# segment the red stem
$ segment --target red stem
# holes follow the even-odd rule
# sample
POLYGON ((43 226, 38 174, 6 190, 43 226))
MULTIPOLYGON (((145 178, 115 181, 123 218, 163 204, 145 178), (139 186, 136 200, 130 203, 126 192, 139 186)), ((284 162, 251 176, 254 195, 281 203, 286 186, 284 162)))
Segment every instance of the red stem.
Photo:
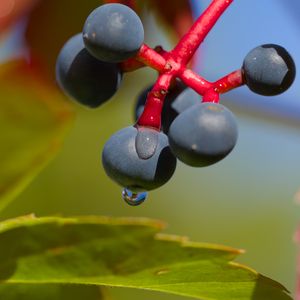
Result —
POLYGON ((156 70, 160 72, 164 72, 165 70, 166 63, 167 63, 165 58, 154 50, 145 44, 143 44, 140 50, 136 56, 135 58, 140 62, 151 67, 156 70))
POLYGON ((241 68, 231 73, 220 79, 214 83, 215 91, 221 94, 225 93, 233 89, 241 86, 245 84, 241 68))
POLYGON ((156 70, 160 72, 164 72, 166 64, 167 63, 164 57, 164 56, 168 54, 161 46, 157 46, 153 49, 148 46, 145 44, 143 44, 137 55, 133 58, 127 60, 120 63, 121 68, 123 72, 131 72, 144 67, 147 65, 156 70))
POLYGON ((136 125, 139 126, 151 127, 160 130, 161 126, 161 114, 165 98, 168 91, 173 78, 171 74, 166 73, 159 76, 152 90, 148 94, 147 99, 144 110, 142 114, 138 120, 136 125))
POLYGON ((238 70, 231 73, 213 83, 206 80, 191 70, 187 69, 186 65, 191 59, 199 46, 220 17, 234 0, 212 0, 210 5, 194 24, 187 34, 183 37, 175 48, 171 52, 167 52, 160 47, 153 49, 144 43, 135 57, 124 62, 121 65, 123 72, 132 71, 147 65, 159 72, 160 74, 152 90, 148 95, 144 110, 142 114, 137 122, 136 126, 147 126, 160 130, 161 124, 161 114, 165 98, 171 83, 175 78, 179 78, 187 85, 203 96, 203 102, 213 102, 218 103, 220 94, 231 90, 244 84, 242 71, 238 70))
POLYGON ((208 90, 203 96, 202 101, 203 102, 208 102, 219 103, 220 98, 220 94, 213 89, 208 90))
POLYGON ((211 102, 218 103, 220 99, 220 95, 238 87, 243 85, 244 83, 244 79, 241 70, 237 70, 233 72, 220 79, 214 83, 213 83, 211 88, 206 91, 203 96, 203 102, 211 102))
MULTIPOLYGON (((227 75, 215 82, 211 83, 207 81, 199 75, 188 69, 184 69, 183 73, 179 74, 179 78, 188 86, 195 90, 195 91, 201 95, 206 95, 205 99, 208 99, 208 95, 215 93, 222 94, 241 86, 244 85, 244 79, 242 73, 240 69, 233 72, 227 75)), ((213 99, 212 102, 216 102, 213 99)))
POLYGON ((197 20, 186 35, 182 38, 172 52, 174 56, 173 57, 176 61, 185 64, 193 57, 195 52, 213 27, 217 21, 233 1, 234 0, 213 0, 209 6, 197 20))
POLYGON ((203 102, 210 102, 219 103, 219 95, 227 92, 244 84, 243 76, 241 70, 237 70, 227 75, 213 83, 209 82, 191 70, 186 68, 181 64, 174 61, 172 54, 161 50, 162 55, 146 45, 143 45, 137 56, 133 59, 127 61, 122 64, 123 71, 133 70, 142 66, 147 65, 158 71, 161 74, 153 89, 148 96, 144 111, 137 123, 140 126, 147 126, 155 128, 159 130, 161 126, 161 113, 165 95, 169 88, 170 84, 175 77, 180 78, 185 84, 193 89, 198 93, 203 96, 203 102))
POLYGON ((211 83, 207 81, 199 75, 192 71, 193 70, 186 69, 182 72, 184 73, 179 74, 179 78, 188 86, 195 90, 195 91, 201 95, 204 95, 207 90, 213 87, 212 83, 211 83))
POLYGON ((145 64, 141 62, 134 58, 130 58, 132 59, 129 59, 120 63, 120 67, 123 73, 128 72, 132 72, 141 68, 145 67, 145 64))

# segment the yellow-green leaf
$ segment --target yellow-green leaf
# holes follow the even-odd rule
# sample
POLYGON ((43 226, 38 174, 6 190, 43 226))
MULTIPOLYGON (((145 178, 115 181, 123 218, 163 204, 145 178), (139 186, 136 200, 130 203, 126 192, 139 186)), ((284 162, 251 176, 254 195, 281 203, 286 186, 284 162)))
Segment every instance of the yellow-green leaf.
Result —
POLYGON ((242 251, 227 247, 202 243, 194 243, 182 237, 161 234, 162 224, 156 221, 141 219, 119 219, 99 217, 67 218, 50 217, 44 218, 36 218, 32 216, 7 221, 0 224, 0 267, 1 285, 8 285, 12 286, 22 284, 67 284, 126 287, 164 292, 206 300, 284 300, 291 299, 284 287, 252 270, 233 261, 242 251))
POLYGON ((58 150, 60 146, 65 130, 71 119, 72 113, 67 103, 62 97, 55 87, 52 87, 42 80, 41 75, 35 72, 34 68, 28 65, 24 62, 18 61, 0 65, 0 166, 0 210, 6 206, 32 179, 58 150))
POLYGON ((102 293, 100 288, 96 286, 70 285, 43 284, 37 285, 33 285, 23 284, 17 285, 0 285, 0 298, 7 300, 72 300, 104 300, 109 299, 102 293))

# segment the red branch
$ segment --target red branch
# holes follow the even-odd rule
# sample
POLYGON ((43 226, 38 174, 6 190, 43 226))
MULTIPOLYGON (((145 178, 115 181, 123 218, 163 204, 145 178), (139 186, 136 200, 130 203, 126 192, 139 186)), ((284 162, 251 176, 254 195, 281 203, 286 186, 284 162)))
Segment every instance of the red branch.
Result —
POLYGON ((208 8, 204 12, 197 20, 194 24, 190 30, 181 40, 177 45, 172 52, 176 61, 185 64, 193 57, 195 52, 213 27, 217 21, 233 1, 234 0, 213 0, 208 8))
POLYGON ((129 59, 120 63, 120 67, 123 73, 130 72, 132 72, 141 68, 145 67, 145 65, 144 63, 139 61, 135 58, 130 58, 132 59, 129 59))
POLYGON ((201 95, 204 95, 207 90, 213 87, 213 85, 209 82, 207 81, 199 75, 192 71, 193 70, 186 69, 184 72, 179 75, 179 78, 188 86, 195 90, 195 91, 201 95))
POLYGON ((208 102, 219 103, 220 99, 220 94, 215 91, 215 89, 211 89, 209 90, 203 95, 202 102, 208 102))
POLYGON ((143 44, 139 52, 138 53, 135 58, 140 62, 141 62, 146 65, 147 65, 160 72, 164 72, 166 64, 167 63, 165 58, 153 49, 149 47, 145 44, 143 44))
POLYGON ((241 86, 245 84, 243 75, 241 70, 239 69, 227 75, 214 83, 215 91, 221 94, 225 93, 231 90, 241 86))
POLYGON ((241 70, 237 70, 233 72, 220 79, 214 83, 213 82, 212 87, 205 91, 205 92, 203 96, 203 102, 211 102, 218 103, 220 99, 220 95, 238 87, 242 86, 244 83, 244 79, 241 70))
POLYGON ((131 72, 144 67, 147 65, 156 70, 162 73, 165 69, 166 61, 163 57, 168 54, 161 46, 157 46, 153 49, 148 46, 145 44, 143 44, 138 53, 135 57, 127 60, 121 63, 120 62, 121 70, 124 72, 131 72))
POLYGON ((234 0, 212 0, 211 4, 197 20, 186 35, 181 39, 177 45, 172 51, 168 52, 163 49, 159 46, 153 49, 145 44, 143 44, 138 53, 134 58, 121 63, 121 68, 123 72, 133 71, 142 67, 148 66, 159 72, 159 76, 152 90, 148 95, 144 110, 141 116, 137 122, 137 126, 148 126, 160 130, 161 122, 161 114, 164 101, 166 95, 172 82, 177 78, 181 79, 185 84, 195 90, 198 94, 202 95, 202 102, 212 102, 219 103, 220 94, 225 93, 244 84, 243 75, 241 70, 237 70, 229 74, 213 83, 206 80, 185 66, 191 59, 199 46, 220 17, 234 0))
POLYGON ((173 76, 169 74, 161 74, 158 78, 152 90, 148 95, 146 104, 143 112, 137 122, 137 126, 142 126, 151 127, 160 130, 161 126, 161 114, 165 98, 173 78, 173 76))

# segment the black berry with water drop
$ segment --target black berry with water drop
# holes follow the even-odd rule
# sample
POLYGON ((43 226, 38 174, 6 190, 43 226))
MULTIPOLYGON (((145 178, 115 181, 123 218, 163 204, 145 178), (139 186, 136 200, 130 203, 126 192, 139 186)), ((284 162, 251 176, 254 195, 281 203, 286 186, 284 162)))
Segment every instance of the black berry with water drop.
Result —
POLYGON ((169 148, 167 136, 164 133, 155 131, 147 128, 137 129, 136 127, 130 126, 119 131, 112 136, 105 145, 102 154, 102 160, 103 166, 108 176, 120 185, 136 193, 143 191, 147 191, 155 189, 166 183, 172 176, 176 168, 176 159, 169 148), (148 140, 147 133, 143 132, 141 137, 139 137, 139 130, 150 131, 149 134, 152 138, 148 140), (153 138, 153 133, 158 136, 153 138))

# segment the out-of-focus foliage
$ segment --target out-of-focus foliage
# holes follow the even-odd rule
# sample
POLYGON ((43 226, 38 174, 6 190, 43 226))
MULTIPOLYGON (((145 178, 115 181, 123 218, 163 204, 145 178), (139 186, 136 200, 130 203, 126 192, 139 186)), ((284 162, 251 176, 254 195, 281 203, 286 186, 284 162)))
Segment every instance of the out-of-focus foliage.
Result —
POLYGON ((151 13, 155 13, 158 18, 161 22, 161 29, 165 28, 170 36, 182 35, 192 23, 192 18, 189 0, 169 1, 155 1, 151 0, 121 1, 112 1, 92 0, 88 1, 74 0, 70 6, 70 0, 42 0, 31 13, 29 17, 29 21, 26 34, 29 47, 32 55, 47 67, 48 71, 53 75, 54 65, 59 51, 63 45, 71 36, 81 32, 86 19, 91 11, 103 3, 110 2, 122 2, 126 4, 133 4, 142 17, 146 17, 151 13), (70 19, 68 16, 72 16, 70 19))
POLYGON ((7 29, 20 19, 22 17, 26 15, 34 6, 39 0, 16 0, 18 1, 12 0, 1 0, 0 3, 0 34, 2 33, 1 32, 7 29))
MULTIPOLYGON (((147 236, 149 243, 165 245, 156 252, 148 252, 153 248, 144 243, 144 239, 122 229, 115 236, 116 240, 107 236, 112 224, 107 226, 108 231, 99 230, 102 225, 96 223, 97 233, 85 229, 88 221, 81 219, 71 219, 76 220, 65 240, 68 219, 53 218, 49 219, 18 219, 10 223, 0 224, 2 240, 0 254, 2 280, 11 280, 10 284, 0 284, 0 298, 24 300, 46 299, 82 299, 93 300, 100 299, 98 288, 72 285, 62 286, 54 284, 59 276, 61 283, 90 283, 91 277, 104 268, 114 275, 104 283, 150 289, 203 298, 207 295, 214 299, 255 299, 290 299, 283 287, 251 270, 242 268, 229 262, 233 257, 232 251, 228 249, 227 256, 219 257, 216 253, 224 250, 204 245, 192 249, 202 253, 198 265, 193 261, 177 264, 180 259, 178 252, 187 253, 191 249, 163 240, 153 240, 153 234, 147 236), (137 264, 139 259, 144 263, 165 263, 164 266, 158 265, 160 273, 155 276, 146 268, 137 264), (130 267, 140 267, 140 273, 119 274, 124 262, 130 267), (207 281, 203 284, 203 276, 211 274, 213 278, 221 278, 217 288, 213 283, 209 286, 207 281), (187 280, 196 279, 191 283, 162 285, 163 280, 187 280), (125 260, 112 261, 116 253, 125 260), (102 250, 107 250, 108 256, 96 255, 102 250), (171 272, 165 269, 166 262, 173 268, 171 272), (74 276, 77 271, 81 274, 76 282, 74 276), (238 281, 229 283, 226 276, 238 281), (21 278, 31 285, 20 284, 21 278), (167 259, 175 259, 171 262, 164 261, 161 255, 167 259), (48 245, 53 241, 58 243, 53 247, 48 245), (153 284, 152 280, 157 278, 159 284, 153 284), (202 256, 207 251, 209 258, 202 256), (82 237, 92 239, 87 242, 82 237), (31 284, 39 280, 37 286, 31 284), (48 229, 40 230, 45 225, 48 229)), ((1 77, 0 90, 1 159, 0 184, 4 183, 3 195, 0 194, 0 208, 8 203, 33 177, 57 150, 71 115, 70 109, 54 86, 54 66, 58 52, 68 38, 81 30, 86 17, 96 7, 101 4, 100 0, 81 1, 53 0, 41 0, 28 16, 26 35, 31 59, 37 60, 51 79, 46 81, 26 63, 8 76, 1 77), (13 179, 5 182, 10 175, 13 179)), ((210 232, 220 231, 219 239, 234 238, 237 242, 248 234, 236 228, 245 221, 242 210, 250 204, 239 204, 247 199, 238 196, 243 186, 229 181, 226 166, 217 168, 195 174, 197 179, 187 184, 185 175, 175 186, 179 194, 171 198, 172 202, 164 196, 154 198, 152 215, 165 214, 165 218, 173 216, 180 229, 190 225, 196 233, 214 240, 210 232), (236 199, 235 208, 242 207, 236 214, 230 211, 233 201, 231 196, 233 192, 236 199), (190 189, 197 191, 201 188, 201 195, 187 191, 186 183, 190 189), (203 194, 209 189, 209 200, 205 201, 203 194), (220 223, 227 227, 228 231, 219 229, 220 223), (203 228, 205 223, 215 224, 209 228, 203 228), (208 202, 217 204, 207 210, 208 202), (184 193, 184 202, 180 198, 180 193, 184 193), (202 176, 199 184, 198 174, 202 176)), ((117 105, 113 104, 100 112, 80 112, 85 119, 79 124, 87 127, 81 127, 72 148, 63 159, 67 161, 55 175, 39 191, 43 197, 36 197, 36 204, 47 198, 48 203, 42 205, 57 211, 51 204, 58 200, 68 213, 74 209, 86 204, 86 211, 103 213, 104 202, 118 203, 110 200, 118 193, 107 182, 89 169, 96 165, 98 173, 100 163, 92 156, 93 163, 85 165, 82 157, 90 154, 85 143, 93 131, 96 138, 103 139, 111 134, 114 128, 121 125, 125 118, 114 119, 111 107, 117 110, 117 105), (92 194, 88 182, 97 185, 101 197, 92 194), (76 167, 77 174, 65 171, 68 164, 76 167), (79 199, 81 193, 95 205, 87 208, 89 204, 86 198, 79 199), (80 151, 80 163, 76 160, 71 161, 70 157, 75 157, 80 151), (55 190, 58 196, 51 200, 51 190, 55 190), (78 136, 84 141, 80 144, 78 136), (66 188, 66 181, 71 185, 66 188)), ((188 1, 175 1, 137 0, 138 9, 145 19, 152 8, 166 26, 169 36, 181 35, 192 19, 188 1)), ((266 239, 262 231, 268 231, 268 239, 272 235, 275 223, 281 228, 278 220, 269 223, 266 211, 270 214, 269 207, 264 212, 260 205, 258 210, 247 212, 248 227, 255 232, 245 240, 258 244, 257 238, 266 239)), ((23 10, 7 15, 9 20, 3 29, 16 22, 18 16, 24 15, 35 1, 13 1, 23 10)), ((129 213, 129 208, 111 204, 109 214, 129 213)), ((136 93, 145 86, 144 78, 136 76, 134 82, 136 93)), ((129 214, 148 214, 147 207, 131 210, 129 214)), ((125 104, 119 101, 118 112, 123 115, 125 104)), ((104 284, 102 274, 92 284, 104 284)), ((270 249, 259 249, 259 254, 269 252, 272 258, 270 249)), ((278 260, 270 264, 277 270, 278 260)), ((268 204, 256 195, 257 202, 268 204)), ((0 66, 0 72, 7 72, 7 68, 0 66)), ((121 95, 127 100, 128 90, 121 95)), ((260 263, 264 262, 268 265, 267 260, 260 258, 260 263)), ((272 251, 273 259, 277 251, 272 251)), ((152 193, 158 196, 161 191, 152 193)), ((281 232, 275 229, 277 236, 281 232)), ((91 144, 95 147, 98 141, 91 144)))
POLYGON ((4 64, 0 66, 0 89, 1 93, 0 110, 0 209, 3 209, 32 179, 45 164, 50 160, 60 147, 63 136, 72 116, 72 111, 67 103, 62 99, 60 94, 54 87, 43 81, 40 74, 35 72, 35 68, 22 61, 17 61, 4 64))
MULTIPOLYGON (((298 226, 295 236, 295 241, 297 245, 298 254, 297 265, 296 270, 297 268, 297 272, 296 295, 297 293, 299 299, 300 295, 300 226, 298 226)), ((299 204, 300 196, 300 192, 298 192, 295 199, 299 204)))
POLYGON ((188 0, 176 0, 178 1, 168 0, 161 1, 159 0, 150 0, 146 1, 140 0, 138 2, 141 6, 143 3, 143 7, 146 11, 150 10, 148 9, 153 10, 160 21, 161 28, 165 30, 168 35, 172 35, 176 34, 177 38, 182 36, 186 33, 193 23, 192 14, 191 8, 188 0))
POLYGON ((15 284, 13 285, 0 285, 0 295, 2 299, 9 300, 70 300, 107 300, 112 299, 102 293, 100 287, 94 286, 71 285, 41 284, 37 285, 23 284, 15 284))
MULTIPOLYGON (((222 246, 190 242, 185 238, 177 236, 159 234, 162 227, 161 222, 144 219, 120 219, 95 217, 75 218, 37 218, 31 216, 2 222, 0 228, 0 244, 1 280, 3 285, 26 284, 43 284, 47 283, 62 284, 74 284, 108 286, 127 287, 158 291, 191 297, 199 299, 232 300, 260 300, 264 299, 283 300, 291 299, 286 290, 279 284, 267 278, 244 266, 231 262, 241 251, 222 246)), ((1 298, 7 299, 5 291, 1 294, 1 298)))

